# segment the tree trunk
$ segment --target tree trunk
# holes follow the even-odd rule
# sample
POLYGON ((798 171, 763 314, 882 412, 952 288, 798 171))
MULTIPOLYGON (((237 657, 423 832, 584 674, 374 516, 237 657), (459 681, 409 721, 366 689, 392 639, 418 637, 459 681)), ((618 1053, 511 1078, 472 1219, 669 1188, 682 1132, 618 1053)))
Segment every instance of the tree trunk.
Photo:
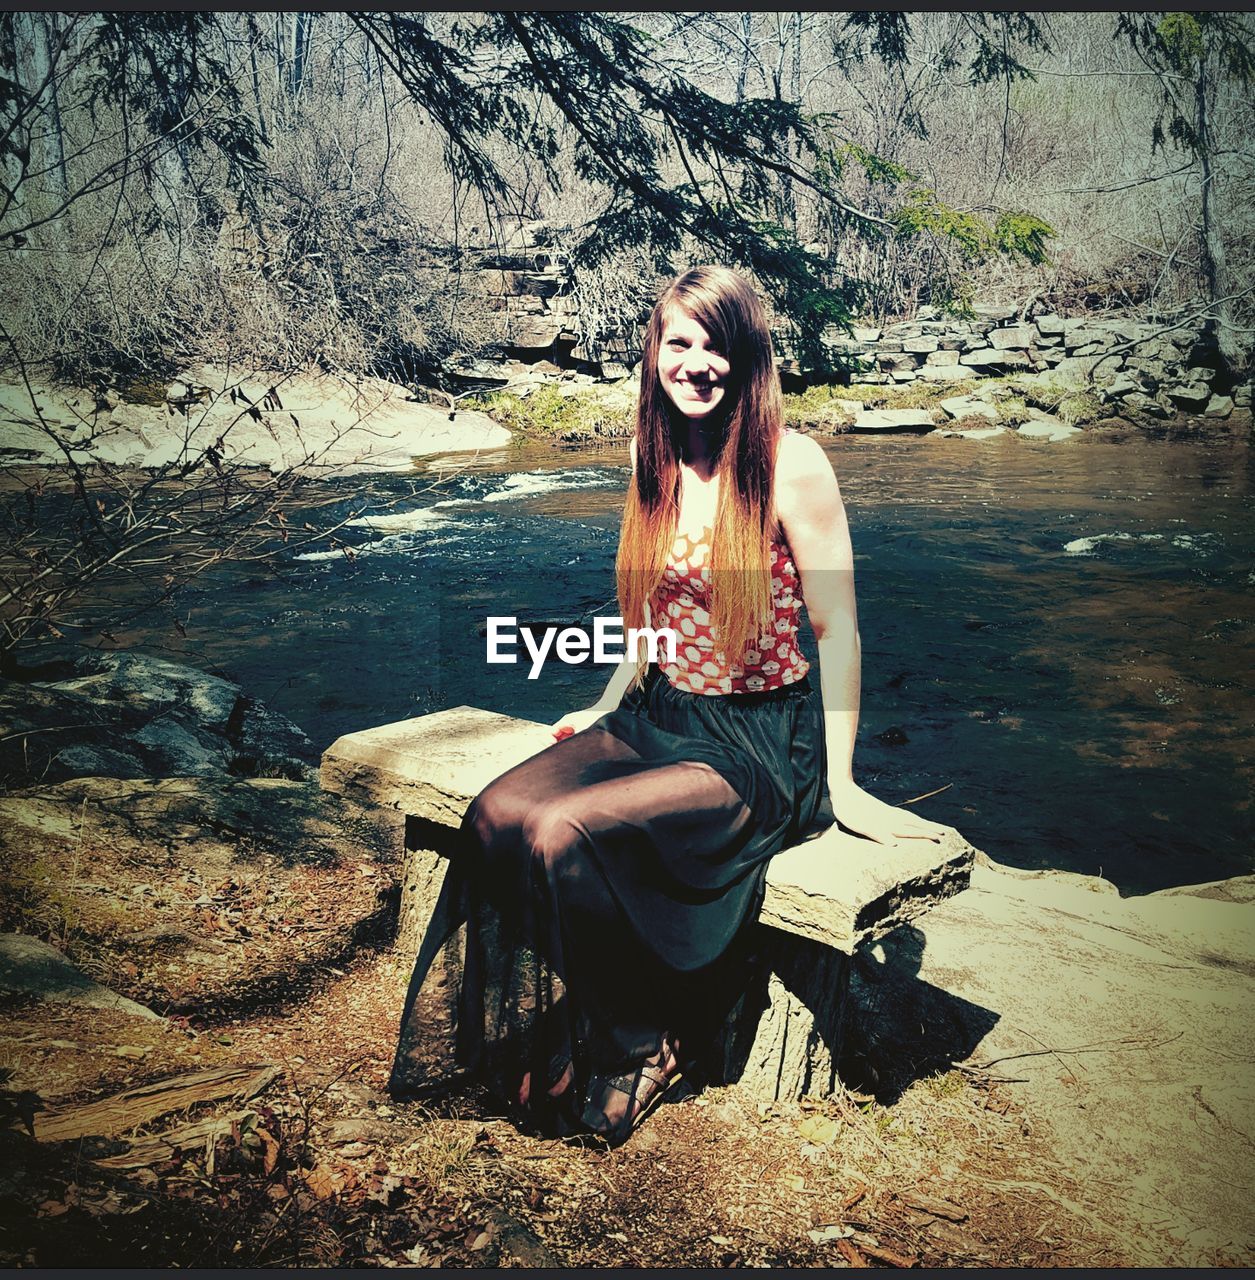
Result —
POLYGON ((736 103, 741 104, 745 99, 748 75, 751 57, 754 13, 750 12, 742 12, 741 17, 741 34, 742 46, 736 84, 736 103))
POLYGON ((291 94, 294 101, 299 99, 302 89, 308 78, 310 41, 313 24, 317 15, 311 11, 298 11, 293 18, 293 55, 291 73, 291 94))
POLYGON ((264 144, 269 144, 269 140, 261 90, 261 79, 256 52, 263 41, 256 22, 255 15, 250 13, 247 17, 246 29, 249 48, 249 56, 252 88, 260 140, 264 144))
MULTIPOLYGON (((47 176, 48 185, 62 201, 68 195, 69 187, 66 165, 63 128, 57 75, 53 75, 44 94, 48 112, 48 125, 45 152, 50 171, 47 176)), ((41 60, 45 72, 52 69, 54 57, 60 57, 60 35, 59 16, 52 12, 42 13, 36 24, 42 46, 41 60)))
POLYGON ((285 15, 276 12, 273 25, 274 41, 275 92, 274 105, 277 128, 280 122, 287 125, 287 114, 285 106, 287 98, 286 42, 285 15))
MULTIPOLYGON (((6 219, 19 213, 25 203, 23 188, 26 166, 16 151, 16 145, 12 142, 3 155, 3 200, 0 204, 0 218, 6 219)), ((18 54, 18 15, 14 13, 2 13, 0 17, 0 71, 21 88, 21 61, 18 54)), ((12 252, 23 256, 27 250, 15 246, 12 252)), ((19 109, 18 104, 14 104, 13 111, 19 109)))
POLYGON ((1207 70, 1209 51, 1205 35, 1199 58, 1195 87, 1195 127, 1201 172, 1201 263, 1207 297, 1217 324, 1217 342, 1220 356, 1226 368, 1233 371, 1241 361, 1242 353, 1236 328, 1225 246, 1215 213, 1215 175, 1211 163, 1207 96, 1208 86, 1207 70))
MULTIPOLYGON (((789 63, 787 95, 786 100, 800 109, 801 89, 801 65, 803 13, 790 14, 787 39, 789 63)), ((781 181, 782 207, 785 218, 796 233, 798 223, 796 202, 792 178, 782 174, 781 181)), ((790 130, 785 139, 785 158, 792 161, 801 149, 794 131, 790 130)))

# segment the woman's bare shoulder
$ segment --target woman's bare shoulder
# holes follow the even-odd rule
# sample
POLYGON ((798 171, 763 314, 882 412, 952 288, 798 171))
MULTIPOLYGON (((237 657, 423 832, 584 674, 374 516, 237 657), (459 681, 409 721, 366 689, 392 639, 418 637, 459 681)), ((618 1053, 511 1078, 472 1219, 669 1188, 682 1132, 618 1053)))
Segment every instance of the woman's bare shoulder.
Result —
POLYGON ((820 444, 814 437, 787 429, 781 436, 777 451, 775 478, 778 485, 793 486, 819 476, 825 476, 833 474, 832 464, 820 444))

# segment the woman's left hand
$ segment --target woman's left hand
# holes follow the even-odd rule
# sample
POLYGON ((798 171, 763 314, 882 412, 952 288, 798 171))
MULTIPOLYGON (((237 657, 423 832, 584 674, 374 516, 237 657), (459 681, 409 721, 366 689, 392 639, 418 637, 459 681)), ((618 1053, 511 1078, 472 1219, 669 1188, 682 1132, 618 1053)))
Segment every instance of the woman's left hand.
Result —
POLYGON ((840 784, 830 784, 829 791, 835 815, 842 826, 853 832, 879 843, 886 844, 909 838, 940 841, 948 829, 903 808, 896 808, 874 797, 851 780, 840 784))

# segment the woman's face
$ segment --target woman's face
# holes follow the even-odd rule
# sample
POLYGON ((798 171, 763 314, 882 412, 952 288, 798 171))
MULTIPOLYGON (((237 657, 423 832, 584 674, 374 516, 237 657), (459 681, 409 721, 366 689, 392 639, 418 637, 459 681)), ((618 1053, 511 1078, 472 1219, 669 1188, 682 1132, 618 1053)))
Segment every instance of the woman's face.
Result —
POLYGON ((671 306, 665 316, 658 358, 658 376, 664 391, 680 413, 691 419, 702 419, 711 414, 724 399, 731 371, 730 361, 699 322, 680 308, 671 306))

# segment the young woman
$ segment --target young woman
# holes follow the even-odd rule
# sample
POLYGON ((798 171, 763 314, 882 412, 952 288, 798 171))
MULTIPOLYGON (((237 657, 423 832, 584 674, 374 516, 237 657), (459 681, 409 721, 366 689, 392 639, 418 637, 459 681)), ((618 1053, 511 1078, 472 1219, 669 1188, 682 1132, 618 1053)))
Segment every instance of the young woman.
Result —
POLYGON ((851 765, 859 707, 860 659, 850 541, 837 479, 818 443, 784 429, 781 391, 762 303, 748 282, 728 269, 700 266, 681 275, 662 292, 647 328, 616 579, 624 627, 672 627, 680 638, 673 664, 621 663, 597 704, 564 717, 550 731, 560 740, 493 782, 473 801, 411 980, 390 1087, 397 1096, 427 1093, 462 1076, 476 1080, 545 1132, 622 1141, 687 1067, 699 1074, 746 977, 750 927, 761 905, 767 861, 825 818, 824 790, 841 825, 872 840, 941 839, 942 827, 875 799, 854 782, 851 765), (796 642, 803 599, 819 646, 819 686, 796 642))

